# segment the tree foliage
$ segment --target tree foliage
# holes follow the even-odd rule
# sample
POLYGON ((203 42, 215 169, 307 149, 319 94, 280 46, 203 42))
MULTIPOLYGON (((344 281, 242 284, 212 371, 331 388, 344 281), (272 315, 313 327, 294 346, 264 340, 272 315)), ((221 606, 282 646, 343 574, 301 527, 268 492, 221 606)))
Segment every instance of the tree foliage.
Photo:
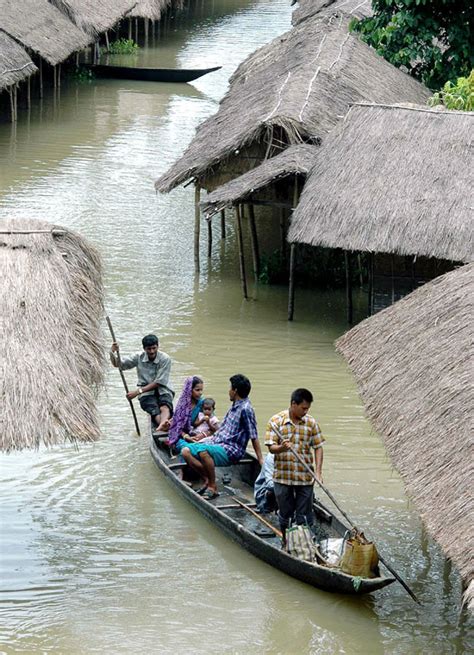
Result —
POLYGON ((428 104, 431 106, 443 105, 449 109, 467 111, 474 111, 474 69, 467 78, 465 77, 458 78, 456 85, 448 81, 444 86, 441 91, 437 92, 429 99, 428 104))
POLYGON ((361 33, 361 38, 376 49, 379 54, 398 67, 404 67, 412 75, 426 84, 429 88, 439 89, 447 79, 453 82, 460 76, 468 76, 474 64, 474 50, 472 46, 472 0, 372 0, 373 15, 354 23, 351 28, 361 33))

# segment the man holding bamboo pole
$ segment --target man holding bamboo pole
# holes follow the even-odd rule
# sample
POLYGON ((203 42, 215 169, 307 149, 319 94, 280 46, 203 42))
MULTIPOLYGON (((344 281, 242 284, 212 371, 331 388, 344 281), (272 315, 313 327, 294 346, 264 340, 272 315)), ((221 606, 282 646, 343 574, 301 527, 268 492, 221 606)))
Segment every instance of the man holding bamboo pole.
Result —
POLYGON ((275 456, 274 481, 274 491, 279 510, 278 514, 284 545, 286 541, 286 531, 291 520, 295 520, 298 525, 312 525, 314 521, 312 506, 313 502, 313 478, 291 451, 293 448, 308 466, 312 466, 312 452, 315 448, 315 476, 322 483, 323 445, 324 441, 318 423, 308 414, 314 395, 308 390, 301 387, 292 392, 289 409, 273 416, 268 423, 264 442, 275 456))
POLYGON ((113 342, 110 353, 111 364, 115 367, 120 366, 122 370, 137 369, 138 382, 137 389, 126 394, 128 401, 138 397, 141 408, 150 415, 156 431, 167 431, 169 427, 169 421, 173 413, 173 401, 174 393, 169 381, 171 366, 171 358, 165 353, 159 350, 159 339, 153 334, 144 336, 142 340, 143 352, 135 354, 129 357, 121 357, 120 363, 117 355, 119 350, 117 342, 113 342))

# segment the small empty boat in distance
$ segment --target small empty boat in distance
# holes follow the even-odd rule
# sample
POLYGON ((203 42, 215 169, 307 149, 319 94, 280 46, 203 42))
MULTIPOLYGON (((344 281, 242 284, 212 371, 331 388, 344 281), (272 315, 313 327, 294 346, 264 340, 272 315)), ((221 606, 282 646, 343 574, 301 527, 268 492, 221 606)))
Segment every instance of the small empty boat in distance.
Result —
POLYGON ((87 64, 86 67, 99 77, 145 81, 150 81, 172 83, 186 83, 197 79, 209 73, 219 70, 220 66, 204 69, 175 69, 121 66, 98 64, 87 64))

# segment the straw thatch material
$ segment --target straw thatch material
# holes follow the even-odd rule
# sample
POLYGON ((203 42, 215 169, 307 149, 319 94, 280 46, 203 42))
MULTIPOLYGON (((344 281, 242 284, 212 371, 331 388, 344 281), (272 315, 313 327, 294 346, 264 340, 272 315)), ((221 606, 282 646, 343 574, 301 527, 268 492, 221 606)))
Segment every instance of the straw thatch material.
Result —
POLYGON ((201 203, 205 214, 210 217, 222 209, 235 203, 244 201, 255 192, 273 183, 278 180, 291 175, 307 175, 313 165, 318 147, 306 144, 291 146, 278 155, 267 160, 255 168, 223 185, 208 195, 205 201, 201 203))
POLYGON ((295 25, 315 15, 325 13, 343 13, 359 19, 369 16, 372 12, 371 4, 371 0, 299 0, 298 5, 293 12, 292 17, 292 23, 295 25))
POLYGON ((77 26, 82 30, 94 36, 111 28, 136 4, 136 0, 91 0, 49 0, 49 2, 55 6, 73 22, 77 26))
POLYGON ((39 55, 52 65, 57 64, 66 59, 71 53, 84 48, 91 42, 92 38, 66 18, 63 14, 46 0, 18 0, 14 2, 10 0, 0 0, 0 28, 20 43, 39 55))
POLYGON ((386 107, 361 105, 352 107, 340 128, 321 147, 293 218, 288 240, 332 248, 426 256, 468 262, 474 260, 473 211, 472 190, 474 186, 472 143, 474 131, 474 113, 395 106, 386 107))
POLYGON ((472 441, 472 410, 474 403, 472 372, 474 265, 470 264, 442 276, 425 285, 387 309, 364 321, 340 338, 335 345, 347 361, 356 378, 367 414, 382 439, 395 466, 402 476, 408 493, 415 503, 428 530, 459 569, 466 585, 473 579, 474 521, 472 486, 473 474, 472 441))
POLYGON ((138 0, 135 5, 135 7, 128 12, 128 17, 137 17, 146 18, 150 20, 160 20, 161 16, 172 4, 172 0, 138 0))
POLYGON ((156 188, 163 193, 193 177, 200 178, 228 159, 236 156, 236 152, 252 143, 260 143, 263 151, 275 132, 290 144, 324 137, 347 111, 349 103, 364 100, 384 103, 404 100, 408 102, 424 102, 430 94, 421 84, 391 65, 355 36, 347 32, 349 18, 329 16, 322 18, 310 18, 250 56, 237 70, 230 80, 230 88, 220 105, 217 113, 202 124, 184 155, 156 183, 156 188))
POLYGON ((24 49, 0 29, 0 90, 21 81, 37 71, 37 68, 32 61, 24 49))
POLYGON ((51 230, 55 226, 41 221, 2 219, 0 223, 0 272, 3 282, 0 288, 1 323, 0 338, 0 450, 9 451, 37 447, 41 444, 48 446, 66 441, 73 442, 93 441, 99 437, 99 427, 95 404, 95 392, 102 382, 104 361, 100 325, 103 309, 103 296, 100 259, 95 249, 77 234, 59 227, 62 233, 55 236, 50 233, 4 234, 6 230, 51 230))

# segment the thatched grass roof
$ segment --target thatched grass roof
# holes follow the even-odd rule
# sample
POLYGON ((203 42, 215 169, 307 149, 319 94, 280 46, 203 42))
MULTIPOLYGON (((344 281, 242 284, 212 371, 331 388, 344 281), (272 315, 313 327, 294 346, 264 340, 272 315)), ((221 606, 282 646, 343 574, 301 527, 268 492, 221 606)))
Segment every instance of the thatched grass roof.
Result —
POLYGON ((205 214, 210 217, 217 212, 234 203, 243 201, 257 191, 271 184, 277 180, 292 175, 302 175, 306 176, 313 165, 318 147, 313 145, 305 144, 291 146, 278 155, 266 160, 255 168, 223 185, 207 196, 205 201, 201 203, 205 214))
POLYGON ((41 444, 48 446, 66 441, 73 442, 93 441, 99 437, 99 427, 95 404, 95 392, 102 382, 104 360, 100 326, 103 310, 103 296, 100 259, 95 249, 77 234, 59 227, 59 234, 50 232, 55 226, 41 221, 1 219, 0 224, 0 274, 3 282, 0 288, 0 305, 2 309, 0 339, 0 451, 8 451, 37 447, 41 444), (41 233, 4 234, 10 231, 47 230, 41 233))
POLYGON ((37 71, 37 68, 23 48, 4 32, 0 29, 0 90, 18 82, 28 77, 32 74, 37 71))
POLYGON ((21 44, 39 55, 52 65, 59 63, 64 60, 72 53, 84 48, 91 42, 92 38, 74 24, 57 9, 46 0, 18 0, 14 2, 10 0, 0 0, 0 28, 21 44))
POLYGON ((320 149, 294 215, 288 237, 289 241, 343 249, 425 256, 468 262, 474 260, 473 211, 472 190, 474 186, 472 159, 472 145, 474 130, 474 113, 408 107, 359 105, 352 107, 343 123, 320 149))
POLYGON ((151 20, 160 20, 162 14, 173 4, 173 0, 138 0, 133 8, 128 12, 128 16, 133 17, 138 17, 147 18, 151 20))
POLYGON ((364 18, 372 13, 371 0, 299 0, 297 6, 293 12, 292 17, 292 23, 295 25, 316 14, 329 13, 342 13, 347 14, 356 18, 364 18))
POLYGON ((54 5, 64 14, 77 26, 82 30, 92 35, 96 35, 111 28, 136 4, 137 0, 93 0, 49 0, 50 3, 54 5))
POLYGON ((421 84, 391 65, 355 36, 348 33, 348 17, 325 16, 324 18, 310 18, 257 51, 243 62, 231 79, 229 90, 221 102, 217 113, 202 124, 184 155, 156 183, 156 188, 164 193, 191 178, 204 176, 250 143, 259 143, 263 146, 271 142, 274 131, 284 134, 289 145, 324 137, 346 113, 350 103, 363 100, 384 103, 403 101, 423 103, 430 94, 421 84))
POLYGON ((459 569, 466 584, 474 578, 474 526, 472 485, 473 475, 472 440, 472 410, 474 403, 472 368, 474 273, 474 265, 469 264, 433 280, 387 309, 362 322, 339 339, 336 345, 347 361, 356 378, 367 415, 382 438, 394 465, 402 476, 408 493, 415 503, 428 530, 459 569))

